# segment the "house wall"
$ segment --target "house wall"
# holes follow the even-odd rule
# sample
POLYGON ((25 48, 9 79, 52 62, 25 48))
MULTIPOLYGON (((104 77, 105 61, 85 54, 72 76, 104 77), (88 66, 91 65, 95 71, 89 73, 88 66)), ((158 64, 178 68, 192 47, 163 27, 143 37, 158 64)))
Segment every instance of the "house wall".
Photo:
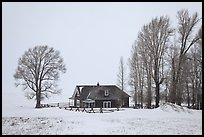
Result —
POLYGON ((122 107, 129 107, 129 98, 124 98, 124 105, 123 103, 122 107))
MULTIPOLYGON (((110 101, 111 102, 111 106, 112 108, 121 107, 129 107, 129 98, 123 98, 120 100, 95 100, 95 105, 93 105, 97 108, 101 108, 102 107, 103 109, 103 102, 106 101, 110 101)), ((74 101, 74 106, 77 107, 84 107, 84 105, 82 101, 84 100, 76 99, 74 101), (77 101, 80 101, 80 104, 78 104, 79 102, 77 101)))
POLYGON ((100 108, 102 107, 103 109, 103 102, 106 101, 110 101, 111 103, 111 107, 113 108, 118 106, 117 103, 119 103, 115 100, 96 100, 95 105, 95 107, 100 108))
POLYGON ((111 106, 112 108, 123 107, 129 107, 129 98, 125 98, 121 100, 96 100, 95 105, 95 107, 99 108, 103 107, 103 102, 106 101, 111 101, 111 106))

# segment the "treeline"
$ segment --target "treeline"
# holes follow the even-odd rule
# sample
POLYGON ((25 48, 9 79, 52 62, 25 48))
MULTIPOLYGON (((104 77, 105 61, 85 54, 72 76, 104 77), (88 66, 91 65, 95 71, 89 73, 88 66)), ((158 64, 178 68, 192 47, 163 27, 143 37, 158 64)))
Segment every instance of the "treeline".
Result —
MULTIPOLYGON (((178 10, 177 15, 178 23, 176 28, 173 28, 170 23, 170 18, 167 16, 163 16, 154 18, 147 24, 143 26, 136 39, 132 46, 131 53, 130 57, 128 61, 129 72, 128 79, 126 83, 131 86, 131 91, 134 101, 135 107, 140 108, 146 107, 148 108, 159 107, 159 102, 164 101, 174 103, 178 105, 186 104, 190 108, 198 109, 202 109, 202 22, 202 18, 198 16, 197 12, 191 15, 187 9, 183 9, 179 11, 178 10)), ((124 86, 125 81, 124 76, 123 68, 124 64, 121 59, 119 74, 123 74, 118 77, 120 84, 124 86)))

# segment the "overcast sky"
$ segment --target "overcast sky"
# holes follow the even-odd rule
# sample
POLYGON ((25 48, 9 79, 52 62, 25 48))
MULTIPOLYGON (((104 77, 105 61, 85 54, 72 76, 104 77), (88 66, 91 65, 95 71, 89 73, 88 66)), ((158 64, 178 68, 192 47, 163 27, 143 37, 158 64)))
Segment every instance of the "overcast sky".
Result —
POLYGON ((190 13, 198 12, 200 17, 202 16, 202 2, 188 2, 184 3, 174 2, 171 3, 167 2, 162 3, 150 2, 141 3, 137 2, 119 3, 92 3, 88 2, 84 3, 79 2, 55 3, 54 2, 48 3, 10 3, 3 2, 2 5, 2 91, 8 91, 23 92, 21 87, 16 88, 14 85, 14 80, 13 75, 17 67, 17 61, 23 54, 27 50, 37 45, 46 45, 53 47, 61 53, 61 57, 63 57, 68 71, 64 74, 60 75, 59 87, 62 89, 62 96, 66 98, 70 97, 72 94, 76 85, 81 84, 95 84, 98 82, 101 84, 116 84, 120 57, 123 56, 125 62, 127 63, 127 59, 129 58, 132 45, 143 25, 149 23, 151 19, 157 16, 167 15, 170 17, 172 26, 177 26, 177 11, 184 8, 189 9, 190 13))

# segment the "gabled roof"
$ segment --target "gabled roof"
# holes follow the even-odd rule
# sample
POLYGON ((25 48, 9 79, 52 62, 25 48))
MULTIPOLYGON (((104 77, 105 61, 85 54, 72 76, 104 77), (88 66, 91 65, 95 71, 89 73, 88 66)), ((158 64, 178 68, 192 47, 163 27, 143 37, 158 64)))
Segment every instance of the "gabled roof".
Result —
POLYGON ((77 94, 80 94, 80 98, 83 100, 87 99, 100 100, 104 100, 108 99, 117 100, 122 97, 130 97, 130 96, 115 85, 77 85, 73 94, 71 98, 75 98, 77 94), (109 91, 109 95, 108 96, 104 96, 104 91, 107 90, 109 91))

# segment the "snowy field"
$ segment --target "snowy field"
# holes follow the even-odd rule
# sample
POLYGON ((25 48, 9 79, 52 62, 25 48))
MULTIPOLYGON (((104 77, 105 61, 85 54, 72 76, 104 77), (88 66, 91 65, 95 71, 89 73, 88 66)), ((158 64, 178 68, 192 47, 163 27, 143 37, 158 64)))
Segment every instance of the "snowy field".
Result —
POLYGON ((28 101, 24 99, 23 95, 19 95, 18 93, 8 92, 7 93, 3 92, 2 103, 2 134, 5 135, 11 134, 14 135, 57 135, 202 135, 202 110, 191 110, 177 106, 169 104, 165 104, 156 109, 132 109, 130 108, 120 109, 120 111, 116 111, 107 113, 90 113, 74 111, 56 108, 52 108, 34 109, 35 103, 34 101, 28 101))

